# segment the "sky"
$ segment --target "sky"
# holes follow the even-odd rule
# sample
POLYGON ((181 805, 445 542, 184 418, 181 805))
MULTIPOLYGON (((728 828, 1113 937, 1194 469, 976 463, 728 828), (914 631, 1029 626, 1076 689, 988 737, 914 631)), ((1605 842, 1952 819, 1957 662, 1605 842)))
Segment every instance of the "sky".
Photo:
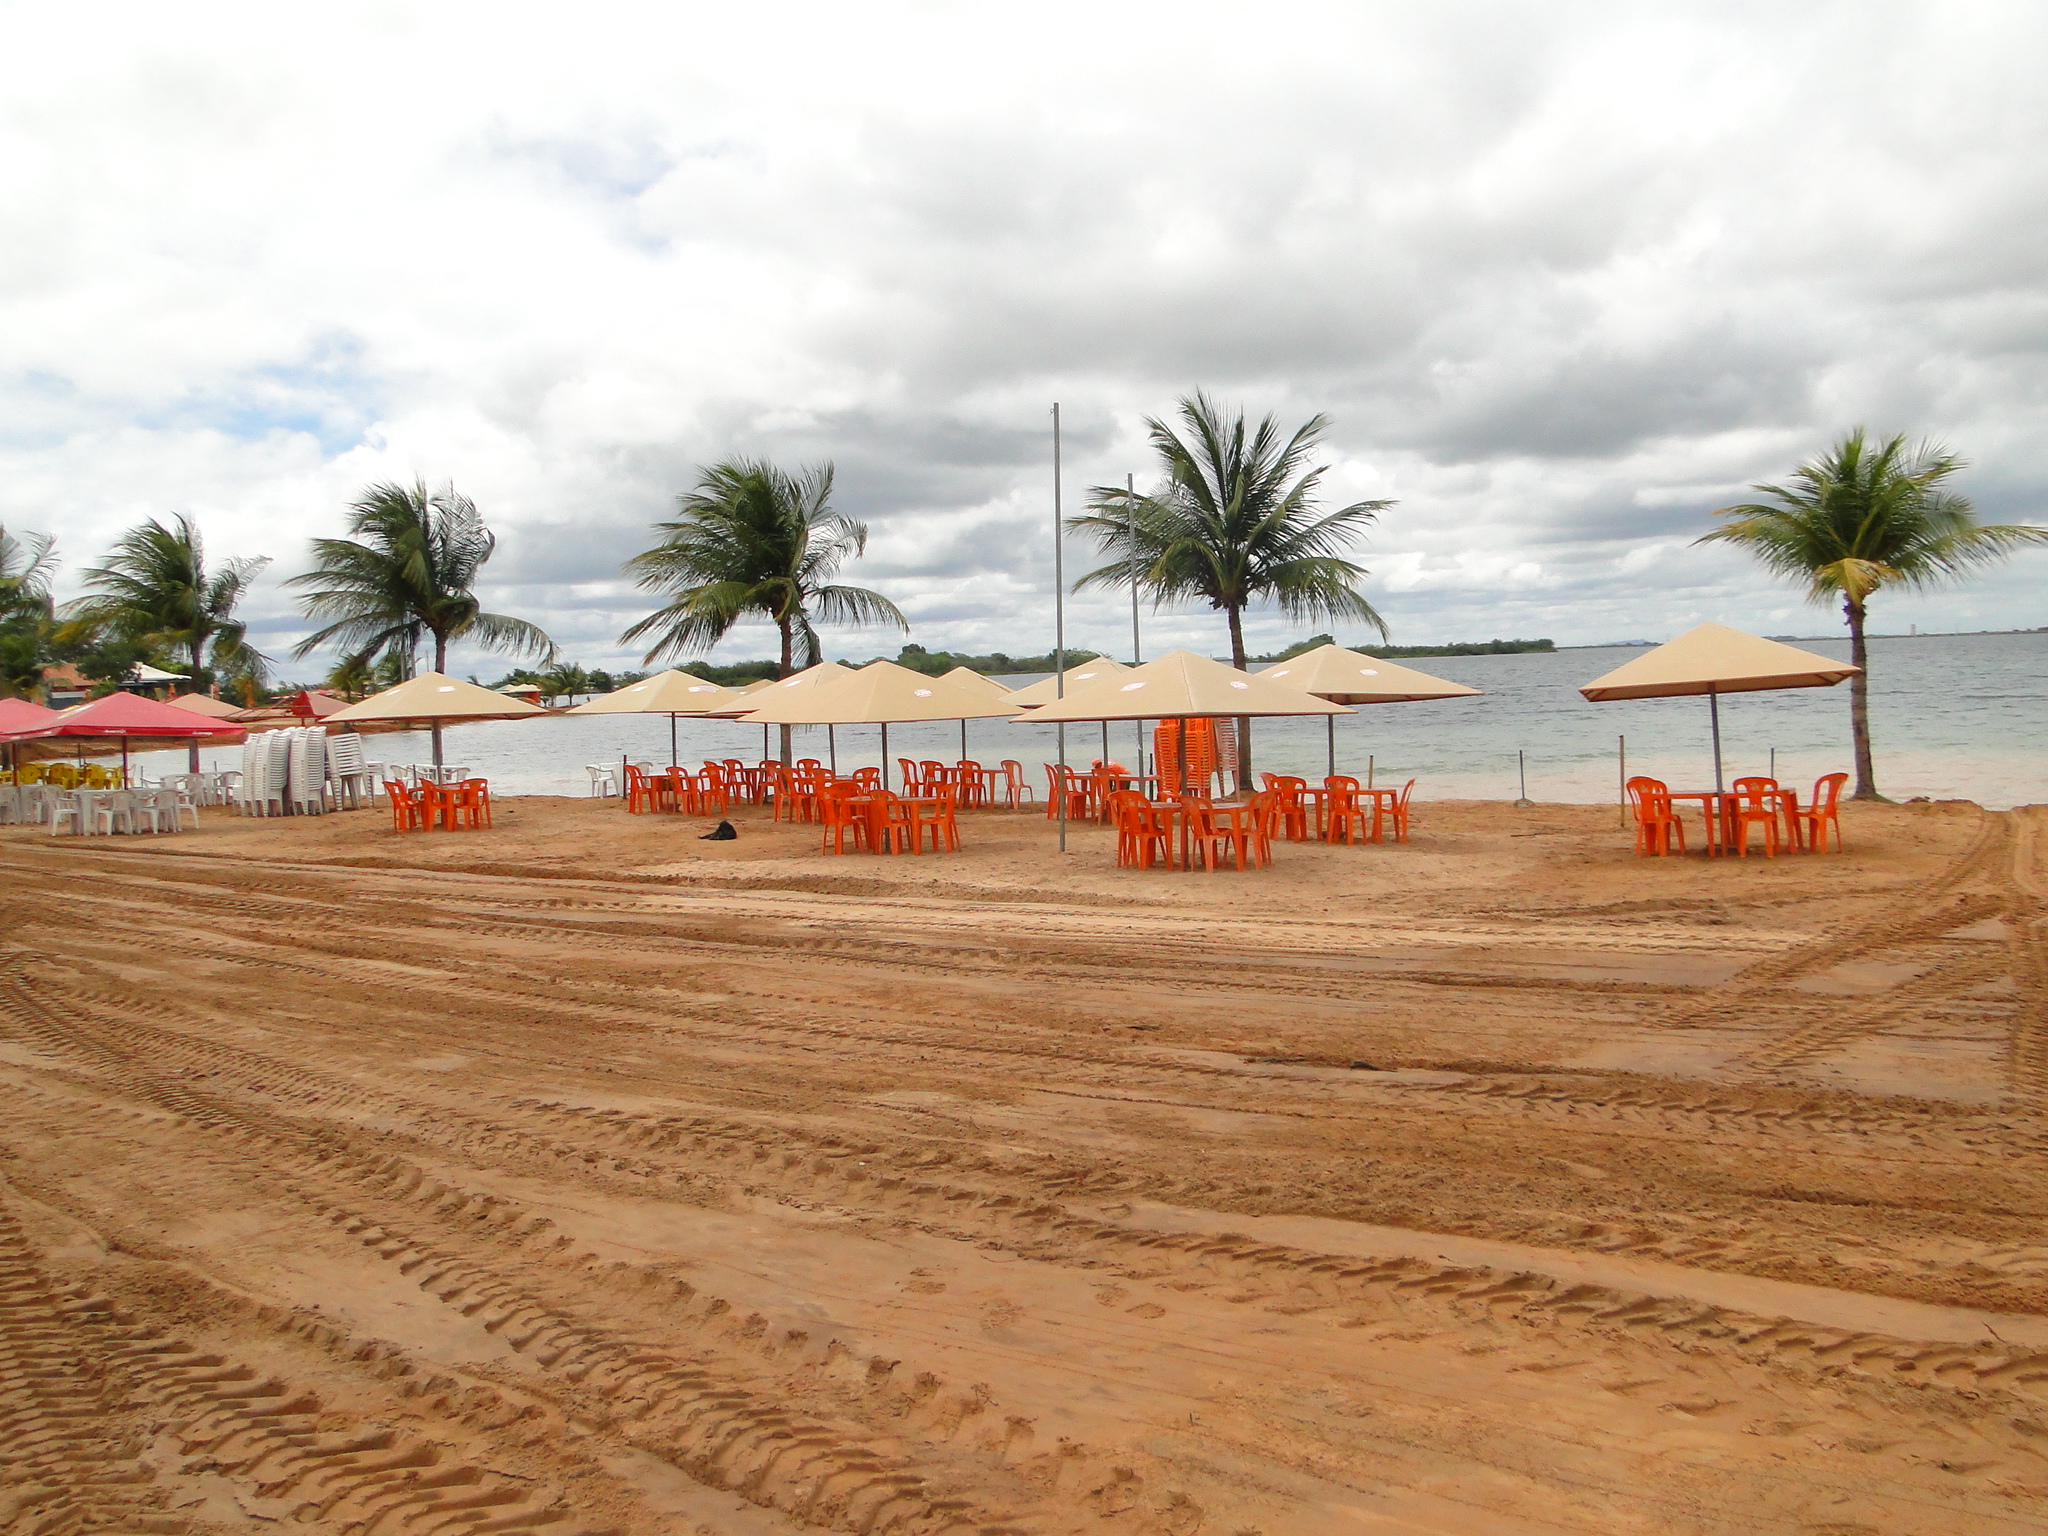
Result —
MULTIPOLYGON (((245 612, 284 677, 322 670, 287 653, 308 628, 283 585, 374 481, 454 482, 500 536, 482 587, 488 608, 534 620, 586 666, 636 663, 617 635, 656 604, 619 572, 708 462, 733 454, 836 464, 836 506, 870 525, 868 553, 841 577, 894 598, 927 648, 1037 653, 1053 641, 1051 404, 1062 405, 1065 503, 1154 470, 1145 427, 1193 389, 1290 427, 1326 412, 1324 504, 1393 500, 1353 553, 1396 644, 1544 636, 1566 645, 1667 637, 1706 618, 1769 634, 1836 634, 1841 622, 1731 549, 1691 547, 1712 516, 1858 426, 1943 440, 1969 461, 1960 486, 1987 520, 2048 522, 2048 465, 2035 449, 2048 381, 2048 95, 2038 88, 2048 11, 2025 2, 1352 4, 675 5, 0 6, 0 524, 58 537, 64 596, 121 530, 149 516, 193 515, 212 554, 272 558, 245 612)), ((2046 549, 1945 594, 1880 598, 1876 630, 2048 626, 2046 549)), ((1068 600, 1067 642, 1129 655, 1128 600, 1090 592, 1068 600)), ((1220 614, 1146 608, 1145 649, 1227 650, 1220 614)), ((1259 609, 1246 626, 1255 651, 1317 629, 1259 609)), ((833 630, 830 655, 894 654, 898 633, 833 630)), ((714 659, 769 655, 773 631, 741 626, 714 659)), ((507 662, 463 649, 453 670, 498 676, 507 662)), ((1068 579, 1098 563, 1087 540, 1067 541, 1068 579)))

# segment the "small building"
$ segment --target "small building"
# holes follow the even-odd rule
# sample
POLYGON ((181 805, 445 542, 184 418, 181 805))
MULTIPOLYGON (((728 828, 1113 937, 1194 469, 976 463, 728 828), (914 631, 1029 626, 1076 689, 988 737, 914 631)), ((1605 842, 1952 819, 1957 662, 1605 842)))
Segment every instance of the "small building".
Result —
POLYGON ((42 675, 46 706, 53 709, 66 708, 85 701, 93 686, 92 682, 67 663, 45 667, 42 675))

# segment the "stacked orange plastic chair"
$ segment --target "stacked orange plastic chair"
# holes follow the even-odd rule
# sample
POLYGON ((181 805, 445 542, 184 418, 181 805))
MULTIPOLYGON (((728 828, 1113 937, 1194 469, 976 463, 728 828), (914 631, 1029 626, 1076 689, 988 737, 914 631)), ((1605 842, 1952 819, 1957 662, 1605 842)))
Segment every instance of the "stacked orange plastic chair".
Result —
POLYGON ((1215 722, 1207 717, 1185 720, 1162 720, 1154 730, 1154 753, 1162 791, 1169 794, 1192 792, 1206 794, 1216 772, 1217 760, 1215 722), (1183 723, 1187 726, 1185 752, 1185 776, 1180 784, 1170 783, 1170 776, 1180 771, 1183 761, 1181 740, 1183 723))

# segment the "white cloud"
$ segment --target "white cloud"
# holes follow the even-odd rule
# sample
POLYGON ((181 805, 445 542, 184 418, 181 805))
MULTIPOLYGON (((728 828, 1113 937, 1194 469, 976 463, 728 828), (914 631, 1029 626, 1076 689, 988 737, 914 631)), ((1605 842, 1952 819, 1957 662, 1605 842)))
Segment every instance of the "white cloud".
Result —
MULTIPOLYGON (((707 457, 734 451, 838 461, 842 506, 873 522, 870 558, 848 574, 895 594, 926 644, 1037 651, 1051 640, 1047 403, 1067 408, 1070 498, 1145 467, 1142 420, 1194 386, 1292 417, 1331 411, 1332 497, 1397 496, 1361 555, 1400 640, 1547 634, 1564 641, 1664 634, 1699 616, 1777 631, 1826 621, 1727 552, 1692 548, 1708 511, 1857 422, 1940 434, 1972 457, 1971 487, 1991 516, 2044 516, 2035 432, 2048 382, 2048 287, 2039 268, 2042 14, 2022 4, 1636 5, 1183 7, 1043 6, 1028 17, 967 6, 583 7, 572 13, 455 5, 11 11, 0 39, 0 520, 57 532, 74 572, 139 515, 192 510, 219 552, 273 554, 280 579, 373 478, 455 478, 502 533, 489 601, 541 620, 583 660, 620 659, 613 637, 645 607, 616 569, 707 457)), ((1958 594, 1892 602, 1881 623, 2035 625, 2043 555, 2029 555, 1958 594)), ((1074 642, 1123 647, 1128 612, 1099 593, 1071 605, 1074 642)), ((1220 650, 1214 615, 1146 615, 1148 635, 1220 650)), ((297 622, 275 579, 254 600, 276 650, 297 622)), ((833 637, 851 655, 897 644, 879 632, 833 637)), ((1257 615, 1254 644, 1289 639, 1295 627, 1257 615)))

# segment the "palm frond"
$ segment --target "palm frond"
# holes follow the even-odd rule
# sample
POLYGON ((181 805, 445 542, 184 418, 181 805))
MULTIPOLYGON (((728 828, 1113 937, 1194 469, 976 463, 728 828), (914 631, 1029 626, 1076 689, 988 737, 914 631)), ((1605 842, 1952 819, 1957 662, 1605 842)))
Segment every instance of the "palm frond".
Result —
POLYGON ((1138 585, 1159 606, 1199 601, 1233 614, 1257 602, 1270 602, 1292 617, 1352 618, 1385 632, 1383 622, 1355 586, 1369 573, 1343 557, 1392 501, 1361 501, 1325 514, 1314 506, 1325 468, 1312 462, 1328 420, 1319 414, 1289 433, 1270 415, 1249 427, 1241 412, 1231 416, 1199 390, 1180 402, 1178 427, 1150 418, 1147 431, 1165 477, 1162 487, 1143 496, 1119 487, 1093 487, 1086 513, 1067 518, 1066 531, 1091 536, 1111 561, 1079 577, 1074 590, 1138 585))
POLYGON ((1824 604, 1842 597, 1859 604, 1884 586, 1921 591, 1953 584, 2027 546, 2048 542, 2048 530, 2027 525, 1980 525, 1969 500, 1945 488, 1948 480, 1966 467, 1959 455, 1935 443, 1911 443, 1901 434, 1876 442, 1858 427, 1820 457, 1796 468, 1787 485, 1761 484, 1752 487, 1767 499, 1716 509, 1721 524, 1695 542, 1723 542, 1746 550, 1771 573, 1804 582, 1809 600, 1824 604))
POLYGON ((480 572, 495 551, 496 538, 472 502, 449 485, 432 493, 418 480, 410 487, 388 482, 369 486, 350 507, 349 538, 313 540, 314 567, 285 583, 303 590, 300 607, 309 619, 331 621, 293 647, 296 657, 335 643, 351 648, 351 660, 366 666, 380 655, 412 659, 427 635, 442 643, 464 639, 489 649, 550 659, 557 653, 553 642, 531 622, 484 612, 474 588, 480 572))
POLYGON ((622 633, 621 644, 655 641, 646 662, 708 650, 750 613, 789 628, 796 656, 816 659, 819 644, 811 621, 904 623, 901 614, 879 594, 832 584, 840 567, 865 552, 868 527, 830 509, 835 472, 829 462, 785 472, 766 460, 731 458, 704 467, 694 490, 678 498, 678 517, 655 525, 661 541, 627 560, 624 569, 642 590, 670 599, 622 633))

